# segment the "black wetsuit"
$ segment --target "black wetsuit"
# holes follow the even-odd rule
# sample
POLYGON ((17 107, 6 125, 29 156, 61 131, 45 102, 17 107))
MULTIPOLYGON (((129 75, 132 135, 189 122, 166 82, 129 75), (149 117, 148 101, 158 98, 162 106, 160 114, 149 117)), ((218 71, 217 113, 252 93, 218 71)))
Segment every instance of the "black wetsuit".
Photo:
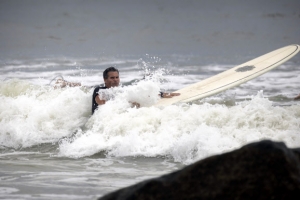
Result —
MULTIPOLYGON (((93 94, 92 105, 92 115, 97 108, 98 108, 98 105, 95 100, 96 96, 100 95, 98 93, 100 89, 106 89, 108 88, 104 86, 104 87, 97 86, 94 90, 93 94)), ((160 96, 163 97, 163 94, 165 93, 161 92, 160 91, 160 96)))
POLYGON ((97 109, 98 105, 95 100, 96 96, 98 96, 98 93, 100 89, 107 89, 107 87, 101 87, 99 86, 95 88, 93 93, 92 106, 92 115, 96 109, 97 109))

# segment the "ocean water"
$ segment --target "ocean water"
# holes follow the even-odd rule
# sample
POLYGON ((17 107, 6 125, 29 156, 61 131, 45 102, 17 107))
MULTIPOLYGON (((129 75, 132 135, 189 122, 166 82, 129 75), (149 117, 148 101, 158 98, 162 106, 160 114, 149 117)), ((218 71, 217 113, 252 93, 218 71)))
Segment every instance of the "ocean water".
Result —
POLYGON ((158 100, 158 91, 171 92, 217 74, 256 57, 289 44, 300 44, 300 23, 299 1, 286 0, 282 1, 226 1, 176 1, 171 5, 166 1, 24 1, 0 1, 0 54, 0 199, 94 199, 120 188, 177 170, 206 157, 234 150, 249 143, 266 139, 283 142, 290 148, 300 147, 300 101, 293 100, 300 92, 300 55, 269 72, 246 83, 216 95, 190 103, 160 107, 151 106, 158 100), (121 87, 106 91, 111 99, 91 116, 92 87, 103 84, 102 71, 111 65, 120 70, 121 87), (59 77, 71 82, 80 82, 83 86, 59 88, 55 83, 59 77), (129 101, 137 101, 143 106, 139 109, 130 107, 129 101))
POLYGON ((17 61, 8 62, 1 66, 0 97, 0 140, 1 178, 0 197, 6 199, 51 199, 55 198, 74 199, 93 199, 116 189, 173 171, 206 157, 230 151, 252 142, 267 139, 284 142, 290 147, 300 147, 300 102, 292 100, 299 92, 299 64, 291 61, 266 74, 237 87, 211 97, 196 101, 192 104, 173 105, 162 108, 150 106, 158 100, 158 91, 174 91, 198 80, 204 79, 232 67, 231 65, 193 65, 186 56, 184 63, 181 57, 160 58, 147 56, 143 59, 109 58, 102 60, 90 60, 68 59, 17 61), (94 85, 103 84, 101 76, 103 69, 108 66, 115 66, 119 68, 122 87, 109 91, 114 98, 91 115, 91 98, 94 85), (55 80, 61 77, 70 81, 82 82, 83 87, 55 88, 55 80), (138 109, 130 107, 128 101, 138 101, 143 106, 138 109), (153 73, 151 78, 143 79, 144 74, 153 73))

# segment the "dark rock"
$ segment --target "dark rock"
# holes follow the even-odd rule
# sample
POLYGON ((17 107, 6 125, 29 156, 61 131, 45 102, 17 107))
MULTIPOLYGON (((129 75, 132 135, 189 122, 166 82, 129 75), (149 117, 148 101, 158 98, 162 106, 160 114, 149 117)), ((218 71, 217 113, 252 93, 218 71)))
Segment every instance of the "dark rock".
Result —
POLYGON ((213 156, 197 162, 178 171, 156 178, 139 183, 103 196, 100 200, 130 200, 161 200, 184 199, 228 199, 232 200, 243 199, 255 200, 262 199, 295 199, 300 200, 300 149, 290 149, 286 147, 284 143, 268 141, 263 141, 255 143, 249 144, 237 150, 219 155, 213 156))

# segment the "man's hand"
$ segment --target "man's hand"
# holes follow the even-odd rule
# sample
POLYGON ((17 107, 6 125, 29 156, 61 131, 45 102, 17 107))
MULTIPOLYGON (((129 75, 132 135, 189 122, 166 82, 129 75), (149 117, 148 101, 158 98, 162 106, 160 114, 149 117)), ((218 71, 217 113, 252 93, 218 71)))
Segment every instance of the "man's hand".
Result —
POLYGON ((295 100, 300 100, 300 94, 293 99, 295 100))
POLYGON ((174 96, 178 96, 181 94, 179 93, 163 93, 162 96, 162 98, 172 98, 174 96))
POLYGON ((72 87, 81 86, 81 83, 74 83, 66 81, 62 79, 57 79, 55 83, 55 88, 59 87, 63 88, 67 86, 72 87))
POLYGON ((106 101, 102 99, 101 100, 98 94, 95 98, 96 103, 99 105, 101 105, 105 104, 106 101))

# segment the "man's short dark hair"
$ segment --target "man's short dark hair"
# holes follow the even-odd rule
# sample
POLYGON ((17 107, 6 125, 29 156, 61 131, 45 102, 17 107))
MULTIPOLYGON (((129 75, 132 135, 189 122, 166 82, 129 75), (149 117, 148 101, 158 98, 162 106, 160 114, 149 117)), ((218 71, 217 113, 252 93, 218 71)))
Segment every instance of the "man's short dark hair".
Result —
POLYGON ((103 73, 103 78, 106 79, 108 78, 108 73, 111 72, 118 72, 119 73, 118 69, 117 69, 113 67, 110 67, 106 69, 103 73))

